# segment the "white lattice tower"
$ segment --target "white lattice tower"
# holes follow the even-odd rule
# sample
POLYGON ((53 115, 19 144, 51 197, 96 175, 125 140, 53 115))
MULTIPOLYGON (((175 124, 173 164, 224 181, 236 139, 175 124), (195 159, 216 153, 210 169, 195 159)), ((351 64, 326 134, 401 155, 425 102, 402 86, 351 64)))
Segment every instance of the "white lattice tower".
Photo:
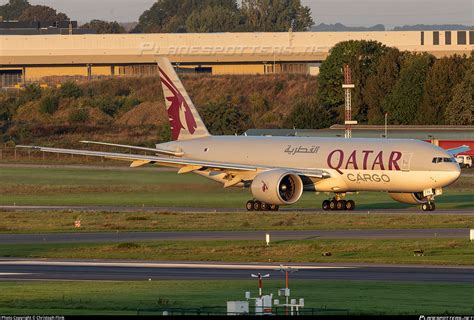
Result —
POLYGON ((345 138, 352 138, 352 126, 357 124, 357 121, 352 121, 352 90, 356 87, 352 82, 352 78, 350 66, 346 64, 343 69, 344 73, 344 83, 342 86, 344 90, 345 94, 345 138))

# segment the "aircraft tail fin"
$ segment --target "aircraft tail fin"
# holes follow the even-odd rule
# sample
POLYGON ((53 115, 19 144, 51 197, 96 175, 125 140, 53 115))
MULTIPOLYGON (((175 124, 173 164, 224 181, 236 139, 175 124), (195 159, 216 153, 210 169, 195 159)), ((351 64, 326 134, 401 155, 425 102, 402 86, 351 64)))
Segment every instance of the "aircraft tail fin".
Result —
POLYGON ((186 91, 176 72, 170 62, 167 58, 158 58, 158 66, 165 99, 165 104, 168 113, 172 136, 172 140, 187 140, 210 136, 208 131, 194 105, 186 91))

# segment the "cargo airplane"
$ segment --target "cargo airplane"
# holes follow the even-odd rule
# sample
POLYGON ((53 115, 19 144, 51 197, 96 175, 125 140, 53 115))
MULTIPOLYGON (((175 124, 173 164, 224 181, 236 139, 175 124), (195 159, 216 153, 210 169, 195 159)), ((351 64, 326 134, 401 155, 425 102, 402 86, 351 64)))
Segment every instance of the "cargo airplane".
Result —
POLYGON ((193 173, 221 183, 226 187, 249 187, 253 199, 246 203, 247 210, 263 211, 278 210, 280 206, 296 204, 304 191, 334 194, 334 198, 329 198, 322 203, 323 210, 355 210, 354 200, 345 200, 347 194, 360 191, 370 191, 387 192, 395 200, 407 204, 420 205, 423 211, 435 211, 435 197, 442 194, 442 188, 448 186, 457 180, 461 173, 459 165, 451 154, 437 146, 418 140, 383 139, 291 137, 212 136, 208 131, 169 60, 165 58, 158 58, 158 64, 172 135, 172 141, 147 148, 99 142, 82 141, 87 144, 109 146, 139 151, 153 152, 152 155, 75 150, 41 147, 27 147, 46 152, 101 157, 119 160, 130 161, 133 168, 149 164, 176 168, 179 174, 193 173))

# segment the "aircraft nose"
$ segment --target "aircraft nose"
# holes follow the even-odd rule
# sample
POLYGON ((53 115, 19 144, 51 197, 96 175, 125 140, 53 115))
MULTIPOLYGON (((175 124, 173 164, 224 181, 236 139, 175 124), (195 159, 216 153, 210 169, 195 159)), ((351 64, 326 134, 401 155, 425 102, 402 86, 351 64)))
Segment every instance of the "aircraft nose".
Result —
POLYGON ((455 166, 452 171, 452 183, 456 182, 460 177, 461 175, 461 169, 459 165, 460 164, 454 163, 455 166))

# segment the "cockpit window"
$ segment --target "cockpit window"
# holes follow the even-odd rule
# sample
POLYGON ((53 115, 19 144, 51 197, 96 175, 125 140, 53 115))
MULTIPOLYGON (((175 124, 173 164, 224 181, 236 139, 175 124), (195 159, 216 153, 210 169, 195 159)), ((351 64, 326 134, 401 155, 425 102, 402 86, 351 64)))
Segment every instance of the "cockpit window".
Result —
POLYGON ((445 158, 439 157, 435 157, 434 159, 433 157, 432 163, 452 163, 456 162, 455 159, 451 158, 445 158))

